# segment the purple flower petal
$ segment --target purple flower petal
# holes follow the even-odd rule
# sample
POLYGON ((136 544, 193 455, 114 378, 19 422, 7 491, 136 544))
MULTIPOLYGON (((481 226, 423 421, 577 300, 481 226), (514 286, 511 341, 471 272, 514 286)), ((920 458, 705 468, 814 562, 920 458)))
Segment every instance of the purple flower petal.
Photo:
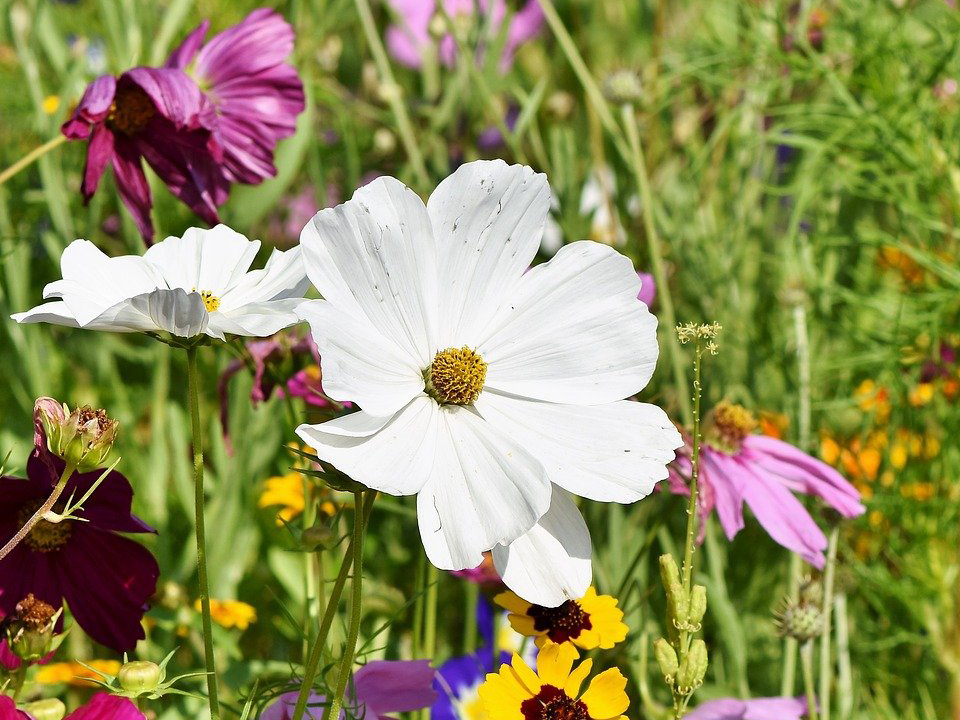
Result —
POLYGON ((801 697, 794 698, 786 697, 773 697, 769 698, 758 698, 745 701, 747 708, 743 720, 799 720, 806 716, 808 708, 806 700, 801 697))
MULTIPOLYGON (((292 720, 293 715, 298 697, 298 690, 280 695, 260 716, 258 720, 292 720)), ((304 716, 304 720, 321 720, 325 710, 325 697, 311 692, 308 699, 304 716)), ((341 711, 341 718, 345 717, 341 711)))
MULTIPOLYGON (((60 580, 55 567, 55 552, 35 552, 24 542, 15 547, 11 553, 0 562, 0 618, 13 612, 17 604, 30 593, 56 608, 61 608, 63 595, 60 580)), ((0 536, 5 541, 12 536, 21 526, 14 522, 0 523, 0 536)))
POLYGON ((702 476, 705 485, 709 485, 712 494, 709 501, 715 504, 718 517, 728 539, 732 540, 737 533, 744 528, 743 505, 744 495, 742 483, 738 482, 738 467, 734 464, 731 468, 730 457, 704 446, 701 459, 703 468, 702 476))
POLYGON ((652 306, 656 296, 656 284, 653 275, 645 273, 637 273, 641 283, 641 289, 637 297, 641 301, 649 307, 652 306))
POLYGON ((185 70, 193 59, 203 43, 210 24, 209 20, 203 20, 170 55, 165 63, 165 67, 185 70))
POLYGON ((105 125, 99 125, 94 128, 88 144, 86 162, 81 190, 85 202, 88 202, 95 192, 103 173, 110 162, 114 151, 114 135, 105 125))
POLYGON ((88 85, 77 107, 71 116, 63 125, 61 130, 64 135, 71 139, 85 139, 90 135, 90 126, 101 122, 107 117, 114 99, 116 90, 116 79, 110 75, 105 75, 97 78, 88 85))
POLYGON ((354 673, 353 683, 357 699, 368 711, 379 715, 392 712, 406 712, 431 706, 438 696, 432 685, 435 672, 427 659, 415 661, 371 661, 354 673))
POLYGON ((66 720, 146 720, 145 716, 130 699, 101 692, 94 694, 90 701, 67 716, 66 720))
POLYGON ((141 622, 148 600, 155 592, 159 569, 156 561, 149 551, 130 539, 77 523, 68 543, 60 550, 58 567, 66 600, 76 621, 93 640, 119 651, 129 651, 135 648, 137 641, 145 637, 141 622))
POLYGON ((33 720, 30 715, 23 711, 17 709, 15 702, 11 697, 4 695, 0 695, 0 720, 33 720))
POLYGON ((436 7, 434 0, 388 0, 389 5, 398 17, 399 22, 389 27, 386 33, 386 40, 388 51, 397 61, 406 66, 415 69, 421 67, 423 60, 423 49, 430 42, 429 26, 436 7))
POLYGON ((132 83, 144 91, 153 102, 159 114, 172 122, 178 130, 193 130, 201 127, 201 118, 208 102, 197 84, 181 70, 173 68, 136 67, 124 73, 118 81, 118 91, 132 83))
POLYGON ((142 168, 140 154, 132 140, 126 137, 115 137, 115 150, 112 160, 112 165, 118 193, 122 201, 132 216, 141 234, 148 245, 152 244, 154 231, 150 215, 152 204, 152 196, 142 168))

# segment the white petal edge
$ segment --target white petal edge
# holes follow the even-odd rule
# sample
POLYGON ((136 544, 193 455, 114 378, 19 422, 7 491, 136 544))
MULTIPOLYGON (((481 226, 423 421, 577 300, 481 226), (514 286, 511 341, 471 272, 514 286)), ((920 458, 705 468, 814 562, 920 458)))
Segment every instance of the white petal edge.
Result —
POLYGON ((435 463, 429 480, 419 492, 417 500, 418 523, 427 556, 435 566, 447 570, 474 568, 482 562, 482 553, 498 544, 509 543, 530 530, 550 506, 550 486, 543 466, 521 446, 476 415, 472 408, 450 405, 440 406, 435 463))
POLYGON ((366 317, 324 300, 303 301, 296 309, 297 316, 310 324, 313 338, 320 353, 324 390, 328 396, 341 402, 354 402, 366 412, 375 415, 389 415, 400 410, 424 389, 423 373, 412 359, 371 325, 366 317))
POLYGON ((246 274, 260 247, 260 241, 252 241, 222 223, 210 229, 188 228, 181 237, 171 236, 149 248, 143 257, 160 272, 171 288, 181 288, 187 291, 207 291, 219 297, 225 293, 246 274))
POLYGON ((309 286, 302 259, 301 247, 297 246, 286 251, 274 249, 264 268, 248 272, 220 298, 220 312, 226 312, 242 308, 247 305, 291 298, 302 298, 309 286))
POLYGON ((317 456, 361 484, 391 495, 410 495, 418 492, 427 480, 433 466, 438 430, 439 414, 436 402, 422 394, 413 400, 396 414, 388 417, 376 417, 363 412, 354 413, 317 425, 303 424, 296 429, 297 435, 316 451, 317 456))
POLYGON ((511 543, 494 547, 492 553, 496 568, 507 587, 526 601, 546 607, 555 607, 570 599, 579 599, 585 594, 592 581, 592 550, 589 529, 569 493, 554 485, 549 509, 531 530, 511 543))
POLYGON ((508 165, 501 160, 467 162, 440 183, 428 200, 427 206, 438 250, 440 338, 442 347, 467 345, 476 346, 483 328, 500 307, 536 255, 550 207, 551 195, 546 176, 522 165, 508 165))
MULTIPOLYGON (((209 317, 200 293, 189 293, 180 288, 174 289, 159 289, 131 298, 129 304, 134 310, 151 319, 156 328, 181 337, 194 337, 204 332, 207 328, 209 317)), ((222 335, 214 335, 220 339, 224 339, 222 335)))
POLYGON ((245 304, 232 312, 211 312, 206 333, 221 336, 225 333, 250 337, 267 337, 301 321, 294 310, 305 301, 301 298, 290 298, 263 302, 245 304))
POLYGON ((489 387, 512 394, 556 402, 598 404, 624 399, 640 391, 653 375, 658 355, 657 320, 637 297, 641 284, 630 260, 606 245, 582 240, 562 247, 553 259, 530 270, 519 283, 508 304, 490 326, 477 349, 488 365, 486 383, 489 387))
POLYGON ((334 208, 322 209, 304 228, 300 236, 306 273, 325 300, 355 315, 364 316, 379 333, 391 341, 421 369, 428 367, 436 351, 437 275, 435 246, 426 209, 418 196, 396 179, 382 176, 356 191, 351 200, 334 208))
POLYGON ((681 435, 663 410, 654 405, 630 401, 620 401, 602 405, 582 406, 547 403, 483 391, 475 406, 487 421, 515 440, 543 463, 552 482, 577 495, 599 501, 632 503, 650 494, 658 481, 668 478, 667 465, 675 458, 675 450, 682 445, 681 435))

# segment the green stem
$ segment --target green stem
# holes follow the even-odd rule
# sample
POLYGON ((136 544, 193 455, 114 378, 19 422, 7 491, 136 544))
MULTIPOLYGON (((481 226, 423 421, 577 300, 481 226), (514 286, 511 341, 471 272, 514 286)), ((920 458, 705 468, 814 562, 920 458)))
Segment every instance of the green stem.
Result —
POLYGON ((203 441, 199 405, 199 383, 197 365, 198 345, 187 347, 188 383, 188 391, 191 420, 194 470, 195 502, 195 523, 199 593, 201 608, 206 676, 211 720, 219 720, 220 716, 218 685, 213 645, 209 587, 208 580, 205 537, 205 507, 203 441))
POLYGON ((49 496, 27 521, 23 526, 0 550, 0 560, 7 556, 29 533, 32 529, 43 517, 47 512, 51 511, 57 501, 61 495, 69 479, 77 467, 71 463, 66 463, 64 470, 49 496))
POLYGON ((831 687, 833 674, 831 664, 831 626, 835 572, 839 533, 839 527, 834 527, 829 534, 826 564, 823 580, 823 630, 820 642, 819 699, 821 706, 821 715, 823 720, 829 720, 831 711, 831 687))
POLYGON ((630 148, 629 159, 641 197, 643 222, 649 250, 651 267, 657 286, 657 298, 660 305, 660 315, 672 336, 667 342, 677 391, 677 399, 682 420, 689 426, 693 418, 688 398, 685 392, 686 378, 679 342, 673 331, 677 324, 673 303, 667 280, 660 240, 655 226, 654 203, 635 114, 630 106, 623 106, 623 119, 630 148))
POLYGON ((331 704, 327 708, 324 720, 339 719, 348 682, 351 674, 359 632, 362 607, 362 568, 364 529, 363 514, 362 510, 364 491, 360 489, 354 493, 355 505, 353 568, 350 619, 347 638, 338 672, 335 690, 331 704))
POLYGON ((395 79, 369 4, 369 0, 355 0, 356 5, 364 32, 384 87, 384 97, 395 117, 399 134, 418 181, 424 188, 429 184, 429 178, 421 151, 415 137, 412 124, 402 97, 402 90, 395 79))
POLYGON ((817 708, 817 700, 814 687, 813 666, 813 642, 808 639, 800 648, 800 657, 805 693, 808 709, 807 716, 808 720, 819 720, 817 708))
POLYGON ((684 589, 689 594, 691 590, 693 573, 693 555, 696 542, 697 522, 698 479, 699 475, 701 434, 700 429, 700 413, 702 389, 701 380, 701 369, 702 351, 699 337, 696 342, 694 362, 693 430, 691 465, 690 494, 687 512, 688 513, 683 566, 683 577, 684 589))
MULTIPOLYGON (((338 608, 343 589, 351 566, 354 553, 354 540, 351 540, 344 554, 340 569, 332 587, 315 641, 304 670, 304 674, 293 716, 293 720, 302 720, 323 653, 328 632, 338 608)), ((369 518, 376 492, 369 492, 366 497, 362 510, 362 519, 365 524, 369 518)))
POLYGON ((0 185, 2 185, 18 173, 40 158, 47 154, 68 140, 63 134, 59 134, 50 140, 34 149, 22 158, 1 172, 0 173, 0 185))

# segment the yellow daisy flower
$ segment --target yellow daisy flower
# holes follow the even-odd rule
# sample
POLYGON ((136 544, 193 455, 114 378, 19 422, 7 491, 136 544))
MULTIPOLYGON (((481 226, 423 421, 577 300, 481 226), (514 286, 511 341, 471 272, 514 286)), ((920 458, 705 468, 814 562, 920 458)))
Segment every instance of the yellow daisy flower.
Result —
POLYGON ((77 662, 69 662, 51 663, 40 667, 34 679, 36 683, 43 685, 70 684, 76 686, 92 686, 91 679, 102 679, 88 668, 109 675, 115 675, 119 672, 121 665, 120 661, 107 659, 93 659, 81 664, 77 662))
POLYGON ((502 665, 498 673, 490 673, 478 690, 478 695, 485 708, 488 717, 505 720, 626 720, 624 715, 629 705, 629 699, 625 691, 626 679, 618 669, 614 668, 605 671, 592 679, 586 691, 581 695, 581 685, 592 669, 592 661, 588 659, 574 668, 573 663, 577 656, 577 650, 568 643, 558 644, 547 641, 537 657, 537 672, 532 671, 518 654, 514 654, 511 663, 502 665))
MULTIPOLYGON (((229 600, 223 601, 211 598, 210 603, 212 620, 223 627, 228 628, 236 627, 241 630, 246 630, 252 622, 256 622, 257 618, 255 608, 245 602, 229 600)), ((202 608, 198 598, 194 603, 195 610, 199 612, 202 608)))
POLYGON ((303 512, 305 504, 303 488, 303 476, 298 472, 292 471, 284 475, 271 477, 266 480, 264 488, 258 502, 259 507, 281 506, 277 514, 277 524, 281 525, 285 522, 289 522, 303 512))
POLYGON ((508 611, 510 624, 520 634, 536 638, 536 645, 541 648, 549 641, 556 643, 571 643, 585 650, 597 648, 609 649, 626 638, 628 627, 623 621, 623 613, 617 606, 617 599, 608 595, 599 595, 591 586, 580 600, 568 600, 557 608, 551 608, 529 603, 510 591, 498 594, 494 599, 497 604, 508 611))

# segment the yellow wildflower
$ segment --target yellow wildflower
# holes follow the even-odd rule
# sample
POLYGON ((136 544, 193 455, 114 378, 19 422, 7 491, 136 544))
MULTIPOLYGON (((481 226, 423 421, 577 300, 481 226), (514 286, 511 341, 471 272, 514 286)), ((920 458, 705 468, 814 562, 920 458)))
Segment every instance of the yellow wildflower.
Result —
MULTIPOLYGON (((75 686, 93 686, 91 679, 102 679, 97 674, 78 662, 60 662, 40 666, 35 678, 36 683, 43 685, 67 684, 75 686)), ((107 659, 94 659, 84 663, 91 668, 106 675, 115 675, 119 672, 121 665, 120 661, 107 659)))
MULTIPOLYGON (((244 602, 231 600, 223 601, 215 599, 210 599, 212 621, 226 628, 237 628, 245 631, 251 624, 257 620, 256 611, 252 606, 244 602)), ((195 603, 194 607, 199 613, 201 606, 199 598, 195 603)))

